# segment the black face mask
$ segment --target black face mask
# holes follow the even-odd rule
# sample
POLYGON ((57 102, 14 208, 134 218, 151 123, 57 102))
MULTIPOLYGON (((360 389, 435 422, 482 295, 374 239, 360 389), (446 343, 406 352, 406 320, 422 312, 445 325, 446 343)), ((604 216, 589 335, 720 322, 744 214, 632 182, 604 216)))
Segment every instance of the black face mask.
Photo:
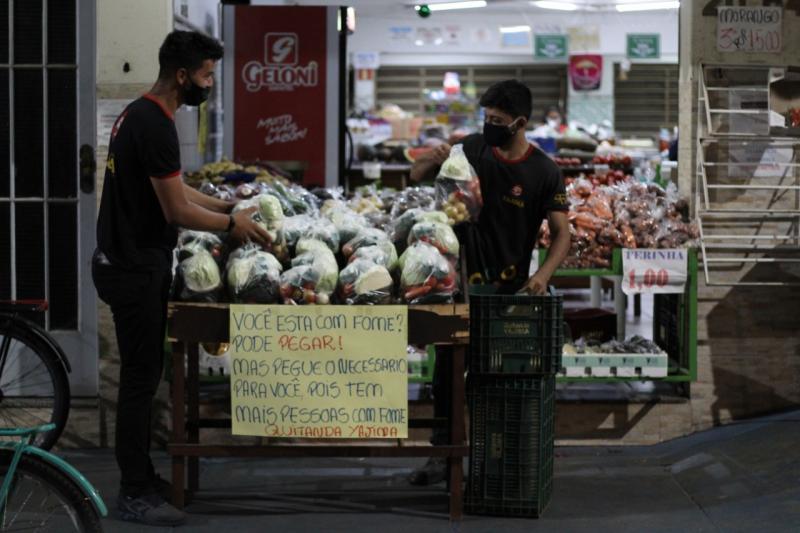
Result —
POLYGON ((514 124, 513 122, 507 126, 485 123, 483 127, 483 134, 485 142, 490 146, 495 147, 502 147, 507 145, 515 133, 511 128, 514 124))
POLYGON ((189 77, 188 79, 190 84, 188 88, 183 88, 183 104, 190 106, 198 106, 207 100, 211 89, 207 87, 202 87, 196 84, 189 77))

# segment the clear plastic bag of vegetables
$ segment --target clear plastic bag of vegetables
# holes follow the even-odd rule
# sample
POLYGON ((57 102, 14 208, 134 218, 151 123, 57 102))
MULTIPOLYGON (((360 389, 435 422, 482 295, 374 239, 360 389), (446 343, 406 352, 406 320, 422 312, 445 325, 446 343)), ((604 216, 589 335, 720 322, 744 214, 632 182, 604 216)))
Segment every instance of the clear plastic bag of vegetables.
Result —
POLYGON ((333 253, 339 252, 340 239, 339 234, 335 226, 324 219, 315 219, 302 233, 303 238, 318 240, 326 244, 333 253))
POLYGON ((193 302, 219 302, 222 290, 222 282, 219 267, 214 257, 204 249, 200 249, 179 263, 175 278, 174 293, 179 300, 193 302))
POLYGON ((287 245, 290 249, 294 249, 297 243, 303 236, 306 230, 314 223, 314 219, 308 215, 295 215, 284 219, 282 226, 282 231, 283 237, 287 245))
POLYGON ((232 253, 227 264, 226 277, 228 292, 232 302, 239 303, 250 303, 267 304, 279 302, 280 274, 283 266, 271 253, 265 252, 256 246, 251 245, 239 249, 232 253))
POLYGON ((280 294, 285 303, 308 304, 312 303, 325 304, 330 303, 330 296, 336 289, 338 278, 338 267, 335 257, 326 244, 320 241, 311 239, 301 239, 296 246, 298 254, 292 261, 292 268, 283 273, 281 280, 280 294))
POLYGON ((344 268, 339 276, 339 297, 345 304, 368 304, 377 305, 390 304, 392 297, 393 280, 388 270, 383 266, 366 259, 357 259, 344 268))
POLYGON ((457 290, 456 272, 453 263, 440 253, 438 249, 431 245, 424 242, 416 242, 408 247, 400 259, 402 271, 400 283, 400 288, 403 301, 409 304, 440 303, 449 303, 453 301, 453 297, 457 290))
POLYGON ((393 272, 397 267, 398 257, 394 246, 389 241, 382 241, 378 244, 373 246, 363 246, 357 249, 349 258, 350 263, 360 260, 366 260, 385 267, 388 271, 393 272))
POLYGON ((452 147, 449 157, 443 164, 435 181, 436 195, 436 207, 447 214, 450 224, 454 225, 471 220, 475 221, 479 217, 483 202, 479 178, 464 154, 463 145, 458 144, 452 147))
POLYGON ((423 222, 419 222, 412 227, 408 237, 408 244, 409 246, 416 242, 420 241, 431 245, 438 249, 441 253, 446 255, 451 258, 457 258, 459 254, 460 248, 459 241, 452 228, 447 224, 435 221, 427 221, 423 222))
POLYGON ((355 237, 342 246, 342 252, 345 257, 349 259, 352 254, 361 247, 378 245, 379 243, 388 242, 391 244, 387 233, 381 230, 374 228, 365 228, 355 237))
POLYGON ((222 241, 216 234, 208 232, 189 230, 184 230, 179 234, 177 245, 177 256, 178 262, 181 262, 202 250, 209 252, 218 263, 222 261, 224 257, 225 248, 222 241))
POLYGON ((340 242, 345 243, 356 237, 358 233, 369 226, 369 224, 364 216, 359 214, 344 206, 337 206, 328 211, 327 217, 338 231, 340 236, 340 242))
POLYGON ((285 220, 284 214, 280 204, 274 196, 267 194, 261 194, 248 200, 241 201, 235 205, 232 212, 235 213, 241 210, 251 207, 259 208, 251 214, 251 218, 266 230, 270 239, 270 243, 265 247, 265 251, 272 253, 278 260, 283 261, 287 260, 289 255, 289 250, 284 237, 282 228, 285 220))

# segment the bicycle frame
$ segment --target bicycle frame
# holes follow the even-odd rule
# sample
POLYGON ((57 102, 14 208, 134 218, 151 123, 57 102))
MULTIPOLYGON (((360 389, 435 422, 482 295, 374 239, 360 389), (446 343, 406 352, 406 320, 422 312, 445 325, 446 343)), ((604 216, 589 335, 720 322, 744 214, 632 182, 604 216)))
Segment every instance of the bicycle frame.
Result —
POLYGON ((0 429, 0 436, 7 437, 20 437, 20 442, 0 442, 0 448, 10 449, 14 450, 14 456, 0 488, 0 503, 5 501, 18 465, 23 453, 38 457, 68 476, 90 499, 100 515, 104 517, 109 513, 99 493, 85 477, 71 465, 62 459, 31 444, 36 434, 50 431, 55 428, 55 424, 50 423, 32 428, 22 428, 0 429))

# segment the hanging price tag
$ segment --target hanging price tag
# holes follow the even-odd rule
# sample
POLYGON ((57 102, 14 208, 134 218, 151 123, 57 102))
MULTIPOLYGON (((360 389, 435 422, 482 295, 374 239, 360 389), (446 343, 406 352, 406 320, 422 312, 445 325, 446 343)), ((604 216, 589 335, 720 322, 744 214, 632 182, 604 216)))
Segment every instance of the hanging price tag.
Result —
POLYGON ((623 273, 622 288, 624 293, 628 295, 646 293, 653 294, 662 293, 684 293, 687 276, 687 249, 660 249, 656 250, 634 249, 623 249, 622 253, 623 265, 623 273))

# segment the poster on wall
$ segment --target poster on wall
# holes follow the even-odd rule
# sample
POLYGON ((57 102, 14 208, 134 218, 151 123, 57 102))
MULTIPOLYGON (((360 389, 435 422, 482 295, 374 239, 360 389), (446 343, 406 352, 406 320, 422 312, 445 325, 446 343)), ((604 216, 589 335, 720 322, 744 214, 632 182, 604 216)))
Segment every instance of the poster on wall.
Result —
POLYGON ((535 58, 552 60, 557 59, 565 59, 567 56, 567 36, 555 34, 537 34, 535 37, 535 47, 534 54, 535 58))
POLYGON ((601 88, 603 58, 600 54, 579 54, 577 55, 571 55, 569 59, 569 68, 568 70, 573 90, 578 91, 594 91, 601 88))
POLYGON ((627 59, 656 59, 660 57, 660 34, 627 34, 627 59))
POLYGON ((327 103, 329 28, 327 7, 235 6, 234 17, 233 115, 233 156, 235 160, 247 162, 260 160, 280 163, 288 162, 303 169, 303 182, 307 185, 324 185, 332 168, 327 144, 331 142, 326 128, 334 113, 327 103))

